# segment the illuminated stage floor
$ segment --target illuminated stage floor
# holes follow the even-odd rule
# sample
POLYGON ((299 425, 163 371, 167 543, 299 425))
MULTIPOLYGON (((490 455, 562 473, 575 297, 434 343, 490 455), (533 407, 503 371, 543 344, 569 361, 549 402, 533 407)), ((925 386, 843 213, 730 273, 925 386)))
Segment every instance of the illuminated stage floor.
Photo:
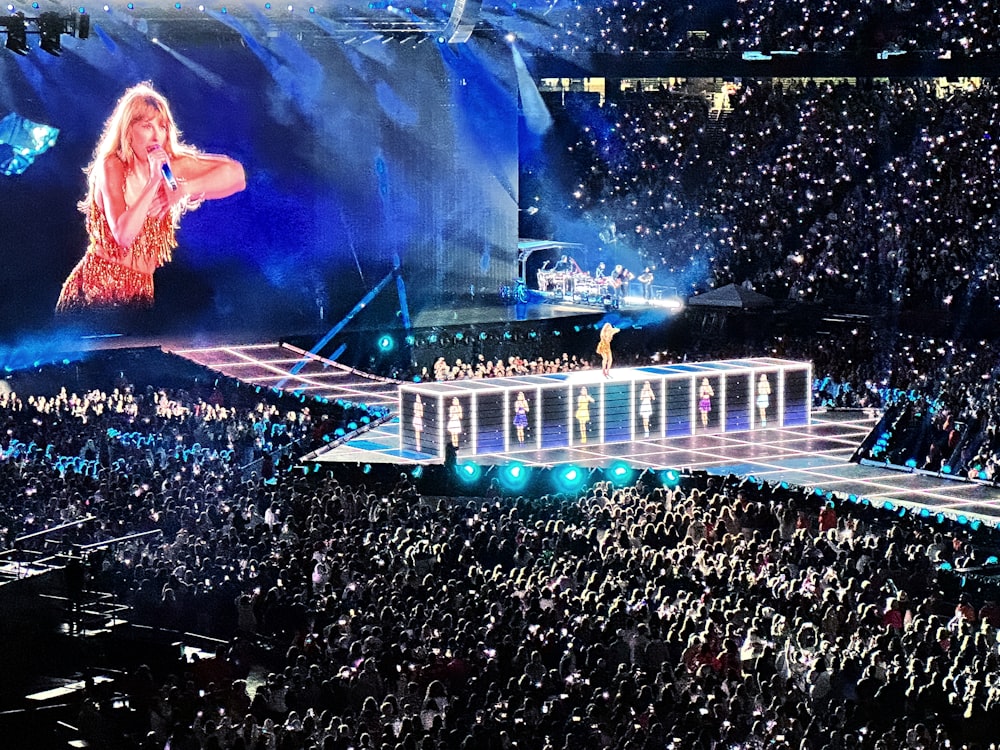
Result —
MULTIPOLYGON (((926 507, 953 517, 964 515, 1000 522, 1000 488, 917 473, 908 473, 854 464, 850 460, 856 447, 874 426, 877 417, 857 412, 814 412, 812 425, 664 439, 641 439, 633 442, 477 455, 476 462, 484 466, 502 465, 518 461, 530 466, 549 467, 570 462, 588 468, 609 466, 621 458, 637 468, 703 470, 715 474, 747 475, 833 492, 842 497, 854 495, 879 503, 888 501, 907 506, 926 507)), ((343 398, 396 408, 398 382, 377 378, 316 358, 294 376, 290 371, 301 359, 304 353, 286 345, 275 344, 252 346, 224 346, 195 349, 169 349, 215 370, 268 388, 284 381, 284 387, 330 398, 343 398)), ((400 450, 399 421, 395 419, 311 458, 317 462, 432 464, 441 461, 437 456, 400 450)))
MULTIPOLYGON (((854 495, 879 505, 887 501, 910 507, 927 508, 953 518, 962 515, 994 522, 1000 521, 1000 488, 939 477, 858 465, 849 461, 856 447, 874 426, 876 418, 860 412, 815 412, 810 426, 666 439, 647 439, 625 443, 479 455, 474 458, 481 466, 502 465, 517 461, 529 466, 549 467, 569 463, 588 468, 607 467, 621 459, 636 468, 704 470, 712 474, 748 475, 774 482, 786 481, 791 484, 830 491, 842 498, 854 495)), ((439 463, 438 457, 399 449, 399 420, 394 420, 316 457, 317 462, 394 463, 406 465, 439 463)))

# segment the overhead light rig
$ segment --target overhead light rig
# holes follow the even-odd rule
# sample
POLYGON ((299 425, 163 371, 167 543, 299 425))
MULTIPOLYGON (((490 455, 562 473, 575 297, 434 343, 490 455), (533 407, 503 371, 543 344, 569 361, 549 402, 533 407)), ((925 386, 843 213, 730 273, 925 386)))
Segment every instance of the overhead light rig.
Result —
POLYGON ((19 55, 25 55, 29 53, 28 35, 38 35, 40 39, 39 48, 50 54, 57 56, 62 53, 61 38, 64 34, 86 40, 90 34, 90 15, 76 12, 66 15, 55 12, 44 12, 36 17, 29 17, 20 11, 7 16, 0 16, 0 27, 6 31, 5 48, 19 55))

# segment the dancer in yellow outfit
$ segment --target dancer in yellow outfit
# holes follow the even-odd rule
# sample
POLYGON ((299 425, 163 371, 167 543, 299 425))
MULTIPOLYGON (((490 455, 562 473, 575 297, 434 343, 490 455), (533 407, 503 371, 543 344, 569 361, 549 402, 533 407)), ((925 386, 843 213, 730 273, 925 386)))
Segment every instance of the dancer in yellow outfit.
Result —
POLYGON ((611 340, 620 330, 607 321, 603 326, 600 332, 600 339, 596 349, 597 353, 601 355, 602 361, 602 372, 605 377, 610 377, 610 371, 613 361, 611 346, 611 340))

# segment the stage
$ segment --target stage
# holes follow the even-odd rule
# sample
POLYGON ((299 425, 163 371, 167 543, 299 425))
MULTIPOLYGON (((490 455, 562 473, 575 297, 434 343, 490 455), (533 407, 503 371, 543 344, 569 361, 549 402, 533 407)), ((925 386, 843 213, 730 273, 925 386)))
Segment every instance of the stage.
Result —
MULTIPOLYGON (((912 508, 927 508, 954 518, 963 516, 1000 524, 1000 490, 993 485, 916 472, 903 472, 851 462, 854 451, 878 422, 879 414, 873 411, 813 411, 808 424, 676 437, 639 437, 626 442, 492 451, 473 456, 458 455, 458 461, 473 460, 482 467, 516 464, 546 468, 569 464, 585 468, 608 468, 618 460, 636 469, 686 469, 722 475, 735 474, 831 492, 842 498, 865 498, 876 504, 891 503, 912 508)), ((309 358, 309 365, 294 376, 289 370, 307 355, 299 350, 277 343, 268 345, 189 348, 179 346, 170 350, 231 376, 269 387, 286 380, 286 387, 333 399, 363 400, 395 409, 401 382, 375 377, 317 358, 309 358)), ((399 415, 387 422, 309 456, 308 461, 318 463, 395 464, 409 469, 443 463, 440 455, 401 448, 399 415)))

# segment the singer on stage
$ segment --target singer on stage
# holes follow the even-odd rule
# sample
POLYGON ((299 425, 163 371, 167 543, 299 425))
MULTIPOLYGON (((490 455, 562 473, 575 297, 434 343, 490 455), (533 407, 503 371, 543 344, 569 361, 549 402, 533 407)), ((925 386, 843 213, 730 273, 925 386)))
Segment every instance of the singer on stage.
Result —
POLYGON ((175 234, 180 216, 207 200, 227 197, 246 188, 243 166, 226 156, 203 153, 181 141, 167 101, 146 82, 127 89, 106 123, 88 168, 88 193, 78 206, 85 216, 89 242, 86 253, 64 282, 56 307, 57 313, 92 308, 151 307, 154 299, 153 272, 171 260, 176 243, 175 234))

